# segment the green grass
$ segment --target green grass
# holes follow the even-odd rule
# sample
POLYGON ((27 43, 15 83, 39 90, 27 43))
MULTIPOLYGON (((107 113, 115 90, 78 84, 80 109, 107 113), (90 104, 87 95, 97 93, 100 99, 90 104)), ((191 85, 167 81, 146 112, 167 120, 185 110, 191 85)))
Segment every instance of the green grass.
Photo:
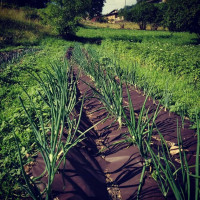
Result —
POLYGON ((42 25, 37 19, 30 19, 30 17, 27 17, 32 13, 31 9, 28 10, 24 9, 25 10, 19 9, 12 9, 0 8, 0 45, 1 51, 9 50, 14 48, 19 48, 19 46, 30 46, 39 44, 41 39, 45 37, 47 35, 52 35, 52 31, 51 31, 50 27, 42 25))

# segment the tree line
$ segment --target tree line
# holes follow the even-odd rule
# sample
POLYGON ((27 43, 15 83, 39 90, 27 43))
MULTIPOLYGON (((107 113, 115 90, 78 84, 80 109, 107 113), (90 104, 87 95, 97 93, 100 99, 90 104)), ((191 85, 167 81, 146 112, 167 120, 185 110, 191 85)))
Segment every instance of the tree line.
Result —
MULTIPOLYGON (((157 30, 159 26, 167 27, 171 31, 188 31, 192 33, 196 33, 200 37, 200 0, 166 0, 166 3, 149 3, 148 0, 137 0, 136 4, 132 6, 127 6, 119 11, 120 15, 124 16, 125 20, 134 22, 138 23, 141 30, 145 30, 147 25, 147 24, 151 24, 153 30, 157 30)), ((1 0, 1 5, 7 6, 36 8, 37 12, 42 20, 42 22, 46 24, 50 24, 55 31, 62 36, 66 36, 73 35, 76 33, 79 22, 81 18, 88 16, 91 18, 96 15, 100 15, 103 7, 106 0, 1 0)))
POLYGON ((159 26, 167 27, 171 31, 188 31, 192 33, 196 33, 200 37, 200 0, 167 0, 166 3, 149 3, 148 0, 138 0, 136 5, 131 6, 127 6, 120 10, 120 15, 124 16, 125 20, 134 22, 138 24, 141 30, 146 30, 147 24, 151 24, 153 30, 157 30, 159 26))

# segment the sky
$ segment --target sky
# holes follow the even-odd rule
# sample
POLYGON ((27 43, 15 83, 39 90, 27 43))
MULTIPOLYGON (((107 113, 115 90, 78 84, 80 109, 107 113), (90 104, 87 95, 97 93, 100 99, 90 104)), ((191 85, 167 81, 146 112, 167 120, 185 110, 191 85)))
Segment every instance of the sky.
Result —
POLYGON ((111 12, 112 10, 117 9, 124 8, 125 4, 125 1, 127 6, 132 5, 136 3, 136 0, 106 0, 106 4, 105 2, 103 9, 102 14, 107 14, 111 12))

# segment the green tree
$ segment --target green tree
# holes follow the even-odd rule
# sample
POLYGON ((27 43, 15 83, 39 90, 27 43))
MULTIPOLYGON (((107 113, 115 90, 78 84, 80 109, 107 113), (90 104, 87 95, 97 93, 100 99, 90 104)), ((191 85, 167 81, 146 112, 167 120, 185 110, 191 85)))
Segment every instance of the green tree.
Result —
POLYGON ((200 1, 198 0, 168 0, 167 2, 168 8, 165 15, 165 23, 166 27, 168 27, 170 31, 188 31, 192 33, 196 33, 200 38, 200 1))
POLYGON ((92 17, 101 15, 102 11, 102 9, 106 0, 92 0, 90 8, 88 12, 89 12, 90 19, 91 17, 92 19, 92 17))
POLYGON ((94 0, 52 0, 45 9, 42 9, 40 14, 44 22, 51 25, 57 33, 64 37, 68 37, 75 35, 80 19, 89 15, 94 17, 95 13, 101 13, 104 1, 105 0, 99 0, 98 2, 94 0))
POLYGON ((146 27, 147 23, 153 23, 156 17, 156 6, 155 8, 154 4, 150 4, 144 1, 140 2, 135 5, 129 10, 128 11, 125 16, 125 19, 129 21, 136 22, 139 26, 141 30, 146 30, 146 27))
POLYGON ((154 4, 154 12, 153 10, 154 14, 152 20, 152 30, 157 30, 158 27, 164 25, 163 20, 164 22, 164 16, 166 12, 167 8, 167 7, 166 3, 157 3, 159 4, 154 4))

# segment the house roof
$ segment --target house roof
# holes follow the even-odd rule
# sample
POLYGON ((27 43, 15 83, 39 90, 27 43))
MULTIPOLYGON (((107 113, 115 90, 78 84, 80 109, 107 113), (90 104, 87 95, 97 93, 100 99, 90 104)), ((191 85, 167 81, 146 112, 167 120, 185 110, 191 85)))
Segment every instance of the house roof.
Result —
POLYGON ((113 15, 118 14, 118 10, 116 9, 114 10, 109 13, 103 16, 109 16, 113 15))
POLYGON ((160 0, 149 0, 146 2, 151 3, 159 3, 164 2, 166 1, 160 0))

